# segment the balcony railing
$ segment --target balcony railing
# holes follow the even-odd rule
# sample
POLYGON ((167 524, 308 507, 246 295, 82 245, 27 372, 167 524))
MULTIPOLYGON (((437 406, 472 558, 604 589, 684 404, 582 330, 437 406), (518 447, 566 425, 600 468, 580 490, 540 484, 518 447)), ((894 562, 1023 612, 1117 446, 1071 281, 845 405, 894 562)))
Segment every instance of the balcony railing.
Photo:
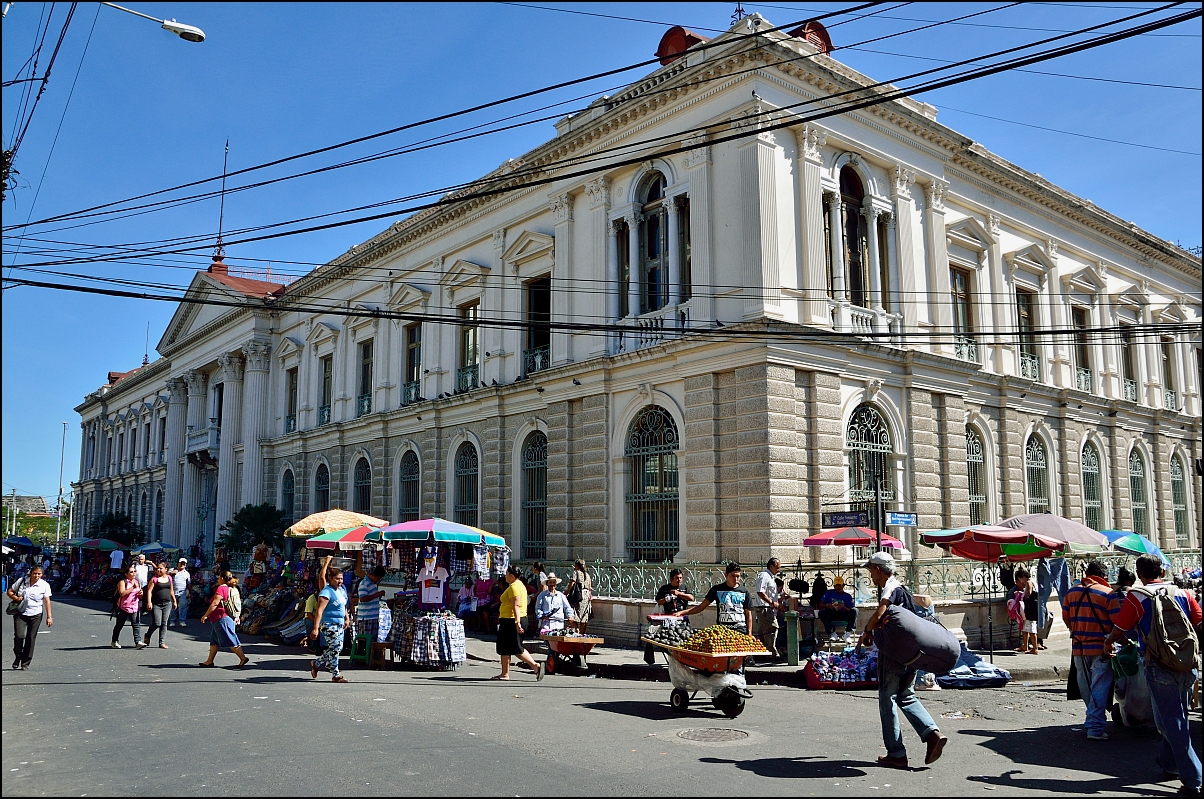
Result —
POLYGON ((1078 390, 1087 393, 1093 393, 1094 382, 1092 370, 1080 367, 1076 368, 1076 386, 1078 390))
POLYGON ((524 350, 523 355, 523 367, 525 376, 536 372, 548 369, 550 366, 550 346, 543 346, 524 350))
POLYGON ((1165 408, 1168 410, 1175 411, 1179 411, 1179 398, 1175 389, 1165 389, 1164 396, 1165 408))
POLYGON ((954 342, 955 358, 972 363, 979 363, 979 359, 978 344, 976 340, 966 336, 956 336, 954 342))
POLYGON ((479 384, 479 365, 475 364, 457 368, 457 373, 456 392, 462 392, 469 391, 475 389, 479 384))
POLYGON ((1041 375, 1040 358, 1034 354, 1022 352, 1020 355, 1021 375, 1022 377, 1036 381, 1041 381, 1041 375))
POLYGON ((331 419, 331 406, 327 404, 318 407, 318 425, 321 426, 330 423, 331 419))
POLYGON ((161 464, 165 464, 167 460, 167 454, 165 450, 160 450, 158 454, 158 462, 161 464))
POLYGON ((1123 381, 1123 396, 1126 401, 1134 402, 1138 402, 1138 386, 1137 381, 1126 377, 1123 381))
POLYGON ((871 310, 855 306, 850 306, 849 310, 851 330, 854 334, 863 335, 872 334, 875 330, 875 314, 871 310))
POLYGON ((285 418, 285 433, 292 433, 296 431, 297 427, 297 418, 296 414, 288 414, 285 418))
POLYGON ((186 454, 207 450, 217 453, 220 445, 220 429, 215 423, 207 427, 188 432, 186 438, 186 454))
POLYGON ((356 413, 357 417, 363 416, 370 413, 372 409, 372 398, 370 393, 365 393, 357 395, 356 413))
POLYGON ((419 400, 420 382, 419 380, 405 382, 402 387, 401 402, 403 406, 415 403, 419 400))

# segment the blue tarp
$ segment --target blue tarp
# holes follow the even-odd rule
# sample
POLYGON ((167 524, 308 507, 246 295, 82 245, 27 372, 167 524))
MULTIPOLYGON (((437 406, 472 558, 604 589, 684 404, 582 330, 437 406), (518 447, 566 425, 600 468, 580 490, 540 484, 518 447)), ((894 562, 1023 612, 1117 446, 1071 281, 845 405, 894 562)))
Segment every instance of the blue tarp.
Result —
POLYGON ((936 677, 936 681, 942 688, 955 689, 1000 687, 1007 684, 1011 678, 1009 672, 983 660, 962 643, 960 656, 956 665, 948 674, 936 677))

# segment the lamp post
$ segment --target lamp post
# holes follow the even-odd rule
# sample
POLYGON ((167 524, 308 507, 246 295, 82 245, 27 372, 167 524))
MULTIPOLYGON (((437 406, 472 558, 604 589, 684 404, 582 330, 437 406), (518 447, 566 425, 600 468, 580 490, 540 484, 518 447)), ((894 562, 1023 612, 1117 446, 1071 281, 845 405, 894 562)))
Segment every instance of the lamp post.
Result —
POLYGON ((60 469, 58 491, 56 507, 56 530, 55 543, 58 544, 60 539, 61 525, 62 497, 62 483, 65 454, 65 440, 67 432, 67 421, 62 423, 63 429, 60 464, 60 469))
POLYGON ((160 23, 161 27, 187 41, 198 43, 203 42, 206 38, 204 32, 197 27, 178 22, 174 20, 163 20, 108 2, 103 2, 102 4, 134 15, 160 23))

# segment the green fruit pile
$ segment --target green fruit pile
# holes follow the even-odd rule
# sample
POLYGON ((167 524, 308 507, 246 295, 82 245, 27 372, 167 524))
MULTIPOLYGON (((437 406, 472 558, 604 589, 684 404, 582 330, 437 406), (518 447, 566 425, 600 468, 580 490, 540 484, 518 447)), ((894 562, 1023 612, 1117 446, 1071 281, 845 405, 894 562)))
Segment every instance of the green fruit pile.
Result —
POLYGON ((767 651, 758 639, 731 628, 719 625, 712 625, 697 632, 684 642, 681 647, 688 650, 710 654, 720 654, 734 652, 760 652, 767 651))
POLYGON ((657 642, 668 646, 679 647, 691 637, 693 631, 687 623, 679 623, 675 624, 658 624, 650 626, 646 637, 657 642))

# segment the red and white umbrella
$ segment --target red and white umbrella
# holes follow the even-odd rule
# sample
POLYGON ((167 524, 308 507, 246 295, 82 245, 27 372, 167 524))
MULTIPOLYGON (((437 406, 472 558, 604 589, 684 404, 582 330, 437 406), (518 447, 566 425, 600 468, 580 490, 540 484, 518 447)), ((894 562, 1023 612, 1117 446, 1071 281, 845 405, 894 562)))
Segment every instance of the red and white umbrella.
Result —
MULTIPOLYGON (((876 546, 879 534, 874 530, 863 527, 842 527, 823 532, 805 539, 802 545, 811 547, 828 546, 856 546, 861 547, 876 546)), ((898 539, 885 533, 881 533, 881 545, 883 549, 894 549, 901 550, 905 549, 904 544, 898 539)))

